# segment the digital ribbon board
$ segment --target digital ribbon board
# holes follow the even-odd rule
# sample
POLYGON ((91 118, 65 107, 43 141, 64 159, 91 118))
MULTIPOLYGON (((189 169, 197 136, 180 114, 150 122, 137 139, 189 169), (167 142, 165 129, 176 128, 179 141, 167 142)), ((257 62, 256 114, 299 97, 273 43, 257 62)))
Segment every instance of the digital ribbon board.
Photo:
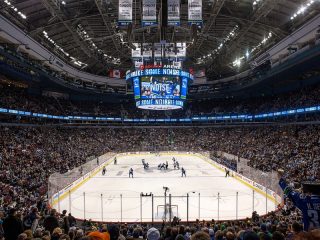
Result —
POLYGON ((182 109, 187 96, 188 86, 189 81, 193 81, 193 75, 188 72, 183 71, 179 69, 159 68, 149 68, 151 69, 136 70, 138 71, 131 72, 126 75, 126 80, 132 80, 133 86, 134 97, 136 102, 136 106, 141 109, 158 110, 163 110, 182 109))

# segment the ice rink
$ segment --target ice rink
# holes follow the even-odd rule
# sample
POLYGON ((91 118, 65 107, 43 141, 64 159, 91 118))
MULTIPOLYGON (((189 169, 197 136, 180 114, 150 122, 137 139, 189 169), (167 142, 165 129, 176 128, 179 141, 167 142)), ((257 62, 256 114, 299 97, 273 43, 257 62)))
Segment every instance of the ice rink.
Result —
MULTIPOLYGON (((212 164, 212 160, 191 155, 147 155, 132 155, 117 157, 117 165, 114 165, 113 160, 108 161, 107 171, 104 177, 100 171, 70 194, 61 199, 54 207, 61 211, 65 209, 77 218, 82 219, 89 219, 100 221, 144 222, 150 222, 153 216, 154 221, 162 221, 165 211, 164 205, 171 200, 171 216, 177 216, 184 221, 189 220, 201 219, 209 220, 213 219, 218 220, 240 219, 250 217, 254 209, 262 216, 267 211, 275 210, 275 203, 258 192, 253 193, 253 189, 231 177, 226 178, 225 173, 212 164), (185 168, 187 177, 181 177, 181 170, 173 170, 173 156, 177 159, 181 167, 185 168), (169 170, 158 170, 158 163, 169 163, 169 170), (152 198, 147 196, 141 198, 140 193, 153 193, 153 212, 152 209, 152 198), (142 158, 151 165, 148 170, 143 169, 142 158), (134 170, 134 178, 129 178, 128 173, 131 166, 134 170), (164 186, 169 188, 166 199, 164 197, 164 186)), ((167 211, 167 221, 170 215, 167 211)))

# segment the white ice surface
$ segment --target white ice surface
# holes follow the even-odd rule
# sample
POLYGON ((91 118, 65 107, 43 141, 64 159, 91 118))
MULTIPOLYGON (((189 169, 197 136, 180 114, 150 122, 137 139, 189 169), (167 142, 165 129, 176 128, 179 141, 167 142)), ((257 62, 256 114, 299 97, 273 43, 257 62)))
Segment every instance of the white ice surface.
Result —
MULTIPOLYGON (((151 221, 153 213, 154 221, 161 221, 164 213, 164 186, 169 187, 168 195, 171 194, 172 215, 178 215, 183 221, 187 221, 187 193, 189 193, 189 221, 199 219, 199 192, 200 194, 200 219, 212 220, 210 219, 223 220, 236 219, 237 199, 236 195, 238 191, 238 219, 246 218, 251 216, 253 209, 261 215, 266 214, 266 208, 270 211, 275 210, 275 203, 257 192, 253 194, 253 190, 232 177, 226 178, 223 172, 201 158, 190 155, 179 156, 169 155, 158 156, 152 155, 118 156, 118 164, 114 166, 113 161, 107 166, 107 172, 105 176, 100 172, 86 182, 55 206, 61 211, 65 209, 77 218, 81 219, 85 218, 100 221, 108 221, 141 222, 141 208, 142 210, 142 221, 147 222, 151 221), (172 156, 177 159, 182 167, 186 169, 187 178, 181 178, 181 170, 173 170, 172 156), (140 192, 145 193, 152 192, 154 196, 154 210, 152 214, 152 202, 151 197, 143 197, 141 202, 140 192), (169 162, 169 170, 157 170, 158 163, 169 162), (150 166, 149 170, 144 170, 140 159, 144 159, 150 166), (128 172, 131 166, 134 170, 134 178, 128 178, 128 172), (218 201, 218 192, 220 197, 218 201)), ((169 195, 165 201, 169 203, 169 195)))

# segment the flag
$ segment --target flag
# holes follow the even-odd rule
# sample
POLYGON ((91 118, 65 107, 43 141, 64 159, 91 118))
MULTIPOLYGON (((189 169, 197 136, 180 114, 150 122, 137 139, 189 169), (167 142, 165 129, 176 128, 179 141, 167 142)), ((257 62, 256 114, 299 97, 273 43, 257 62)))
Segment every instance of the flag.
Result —
POLYGON ((122 72, 119 70, 115 69, 111 69, 109 72, 109 77, 114 78, 122 78, 123 76, 122 72))
POLYGON ((199 77, 197 78, 205 77, 206 76, 205 71, 205 69, 199 69, 201 70, 197 70, 194 74, 194 77, 199 77))

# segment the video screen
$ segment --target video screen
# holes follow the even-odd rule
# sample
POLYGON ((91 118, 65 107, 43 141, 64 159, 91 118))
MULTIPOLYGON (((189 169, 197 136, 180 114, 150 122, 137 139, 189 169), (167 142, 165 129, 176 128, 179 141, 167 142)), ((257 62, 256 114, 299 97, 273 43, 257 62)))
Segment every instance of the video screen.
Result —
POLYGON ((141 84, 141 99, 153 99, 157 98, 168 99, 180 99, 180 86, 181 82, 180 77, 168 76, 144 76, 140 78, 141 84))
POLYGON ((188 85, 188 79, 185 77, 183 77, 182 80, 181 96, 181 99, 186 99, 187 93, 188 89, 187 91, 188 85))

